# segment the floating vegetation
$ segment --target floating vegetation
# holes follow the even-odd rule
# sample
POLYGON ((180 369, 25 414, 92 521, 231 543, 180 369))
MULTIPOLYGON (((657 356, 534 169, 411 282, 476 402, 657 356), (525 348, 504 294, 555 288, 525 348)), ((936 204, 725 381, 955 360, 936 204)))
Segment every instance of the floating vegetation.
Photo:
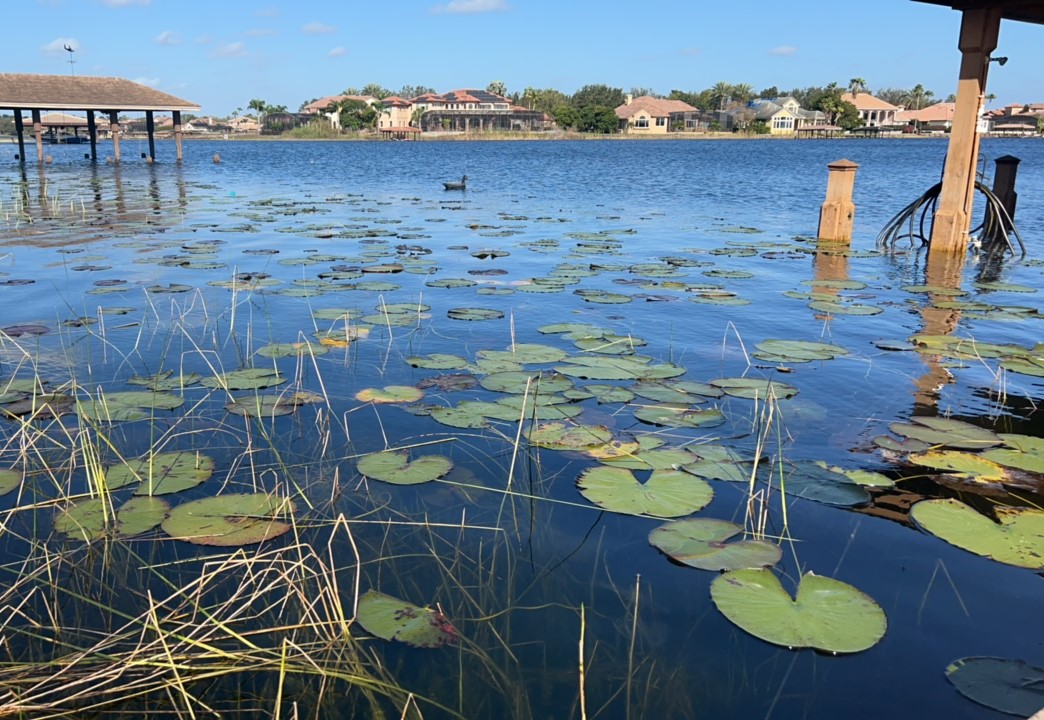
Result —
POLYGON ((399 451, 385 451, 364 456, 356 463, 359 474, 372 479, 399 485, 412 485, 430 482, 447 474, 452 468, 452 463, 448 458, 437 455, 424 455, 410 462, 408 453, 399 451))
POLYGON ((997 520, 992 520, 958 500, 948 498, 921 501, 912 507, 910 513, 912 519, 922 528, 947 542, 970 552, 1008 564, 1039 570, 1044 569, 1044 511, 1036 509, 998 506, 994 510, 997 520))
POLYGON ((235 547, 260 543, 283 535, 291 529, 291 525, 284 521, 295 509, 295 504, 288 500, 262 493, 242 494, 230 493, 187 502, 174 507, 161 525, 164 532, 176 539, 199 545, 235 547))
POLYGON ((649 543, 677 562, 699 569, 717 571, 771 567, 779 561, 782 555, 780 547, 772 542, 756 539, 744 539, 733 542, 726 542, 743 532, 743 528, 731 522, 709 518, 695 518, 669 522, 651 531, 649 537, 649 543))
POLYGON ((356 619, 365 630, 379 638, 390 641, 398 641, 414 647, 427 648, 437 648, 447 644, 456 644, 460 639, 457 631, 447 618, 440 612, 429 608, 423 608, 373 590, 369 590, 359 598, 358 613, 356 619))
POLYGON ((948 680, 962 695, 975 702, 991 709, 1021 717, 1028 717, 1037 713, 1044 705, 1044 668, 1033 666, 1021 660, 987 657, 968 657, 956 660, 946 668, 945 673, 948 680))
POLYGON ((694 513, 709 504, 714 495, 710 485, 701 479, 682 471, 665 469, 654 469, 644 483, 640 482, 631 470, 619 467, 595 467, 587 470, 577 479, 577 486, 583 496, 600 507, 613 512, 662 518, 681 517, 694 513))

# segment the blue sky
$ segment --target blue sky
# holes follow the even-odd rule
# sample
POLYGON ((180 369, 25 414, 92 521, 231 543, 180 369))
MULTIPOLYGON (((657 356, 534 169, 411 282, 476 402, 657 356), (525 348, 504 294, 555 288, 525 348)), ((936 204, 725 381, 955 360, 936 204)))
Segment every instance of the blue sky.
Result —
MULTIPOLYGON (((126 77, 202 105, 204 114, 225 115, 257 98, 295 110, 303 101, 374 82, 394 91, 405 85, 426 85, 442 92, 503 81, 510 92, 530 86, 571 93, 588 84, 650 88, 658 92, 701 90, 721 81, 787 89, 865 78, 870 89, 924 85, 940 99, 955 91, 959 57, 956 45, 961 15, 948 8, 904 0, 858 2, 803 0, 799 2, 674 0, 646 3, 600 0, 212 0, 18 0, 4 7, 5 38, 0 72, 69 74, 67 44, 73 46, 76 74, 126 77)), ((1006 67, 991 66, 989 91, 998 95, 993 105, 1044 101, 1044 72, 1039 71, 1044 27, 1005 21, 996 54, 1011 58, 1006 67)))

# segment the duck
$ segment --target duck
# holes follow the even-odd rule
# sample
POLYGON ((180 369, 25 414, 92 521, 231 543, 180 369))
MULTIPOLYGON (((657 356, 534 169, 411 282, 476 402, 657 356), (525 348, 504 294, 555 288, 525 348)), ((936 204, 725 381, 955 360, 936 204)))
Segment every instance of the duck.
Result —
POLYGON ((459 182, 443 182, 445 190, 465 190, 466 186, 467 176, 464 174, 459 182))

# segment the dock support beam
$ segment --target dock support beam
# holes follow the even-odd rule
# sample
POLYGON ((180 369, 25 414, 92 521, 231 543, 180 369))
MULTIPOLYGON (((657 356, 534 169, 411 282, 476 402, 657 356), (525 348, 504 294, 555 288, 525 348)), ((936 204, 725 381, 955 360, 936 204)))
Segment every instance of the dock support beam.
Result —
POLYGON ((90 143, 90 158, 92 162, 97 163, 97 127, 95 117, 95 112, 92 110, 87 110, 87 117, 88 131, 90 143))
MULTIPOLYGON (((1009 155, 1005 155, 995 160, 994 184, 992 190, 1008 213, 1013 226, 1017 201, 1017 195, 1015 188, 1018 166, 1021 161, 1019 158, 1009 155)), ((1005 228, 1010 231, 1012 227, 1005 228)))
POLYGON ((149 150, 149 157, 153 162, 155 159, 155 141, 154 137, 155 131, 154 115, 153 111, 146 111, 146 122, 149 150))
POLYGON ((851 242, 855 207, 852 199, 854 190, 855 174, 859 164, 843 159, 828 165, 829 172, 826 199, 822 206, 817 237, 825 240, 851 242))
POLYGON ((176 162, 181 163, 183 159, 182 148, 182 133, 181 112, 176 110, 172 112, 173 131, 176 149, 176 162))
POLYGON ((18 157, 21 165, 25 166, 24 123, 20 109, 15 109, 14 112, 16 133, 18 140, 19 152, 18 157))
POLYGON ((42 164, 44 156, 43 149, 42 129, 41 114, 39 109, 32 109, 33 132, 35 139, 37 154, 37 158, 38 164, 42 164))
POLYGON ((938 207, 934 217, 930 241, 930 253, 962 254, 966 251, 976 179, 976 169, 979 147, 978 121, 985 92, 991 52, 997 47, 1001 15, 998 8, 974 8, 963 11, 959 43, 962 57, 955 108, 938 207))
POLYGON ((119 139, 120 129, 118 119, 118 113, 115 111, 110 111, 109 113, 110 128, 113 144, 114 162, 118 164, 121 160, 119 139))

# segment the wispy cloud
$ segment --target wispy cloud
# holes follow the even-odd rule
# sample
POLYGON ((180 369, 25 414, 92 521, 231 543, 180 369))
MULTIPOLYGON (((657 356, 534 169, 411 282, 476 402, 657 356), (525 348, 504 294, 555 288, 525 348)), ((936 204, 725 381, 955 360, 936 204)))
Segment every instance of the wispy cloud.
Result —
POLYGON ((510 8, 505 0, 450 0, 448 4, 435 6, 432 10, 433 13, 440 14, 444 13, 449 14, 472 14, 502 11, 506 11, 510 8))
POLYGON ((785 57, 795 55, 798 49, 793 46, 786 45, 773 48, 769 50, 769 54, 774 56, 785 57))
POLYGON ((241 42, 233 42, 231 43, 222 43, 217 46, 211 54, 211 57, 218 58, 229 58, 242 57, 247 54, 245 43, 241 42))
POLYGON ((171 46, 180 45, 182 41, 181 37, 176 32, 164 30, 153 40, 157 44, 171 46))
POLYGON ((276 34, 276 30, 271 28, 254 28, 246 30, 244 34, 248 37, 258 37, 271 36, 276 34))
POLYGON ((213 41, 212 37, 208 35, 204 35, 196 38, 193 42, 197 45, 210 45, 213 41))
POLYGON ((309 35, 328 34, 332 34, 336 32, 338 28, 317 21, 313 21, 304 25, 302 28, 302 32, 309 35))
POLYGON ((59 37, 40 48, 42 52, 50 54, 59 54, 66 51, 67 46, 77 52, 80 48, 80 43, 74 38, 69 38, 59 37))
POLYGON ((104 4, 110 7, 123 7, 135 5, 146 6, 151 5, 151 0, 103 0, 104 4))
POLYGON ((133 82, 151 87, 157 87, 160 83, 160 78, 139 77, 133 79, 133 82))
POLYGON ((327 54, 330 57, 341 57, 347 54, 347 49, 341 45, 330 50, 327 54))

